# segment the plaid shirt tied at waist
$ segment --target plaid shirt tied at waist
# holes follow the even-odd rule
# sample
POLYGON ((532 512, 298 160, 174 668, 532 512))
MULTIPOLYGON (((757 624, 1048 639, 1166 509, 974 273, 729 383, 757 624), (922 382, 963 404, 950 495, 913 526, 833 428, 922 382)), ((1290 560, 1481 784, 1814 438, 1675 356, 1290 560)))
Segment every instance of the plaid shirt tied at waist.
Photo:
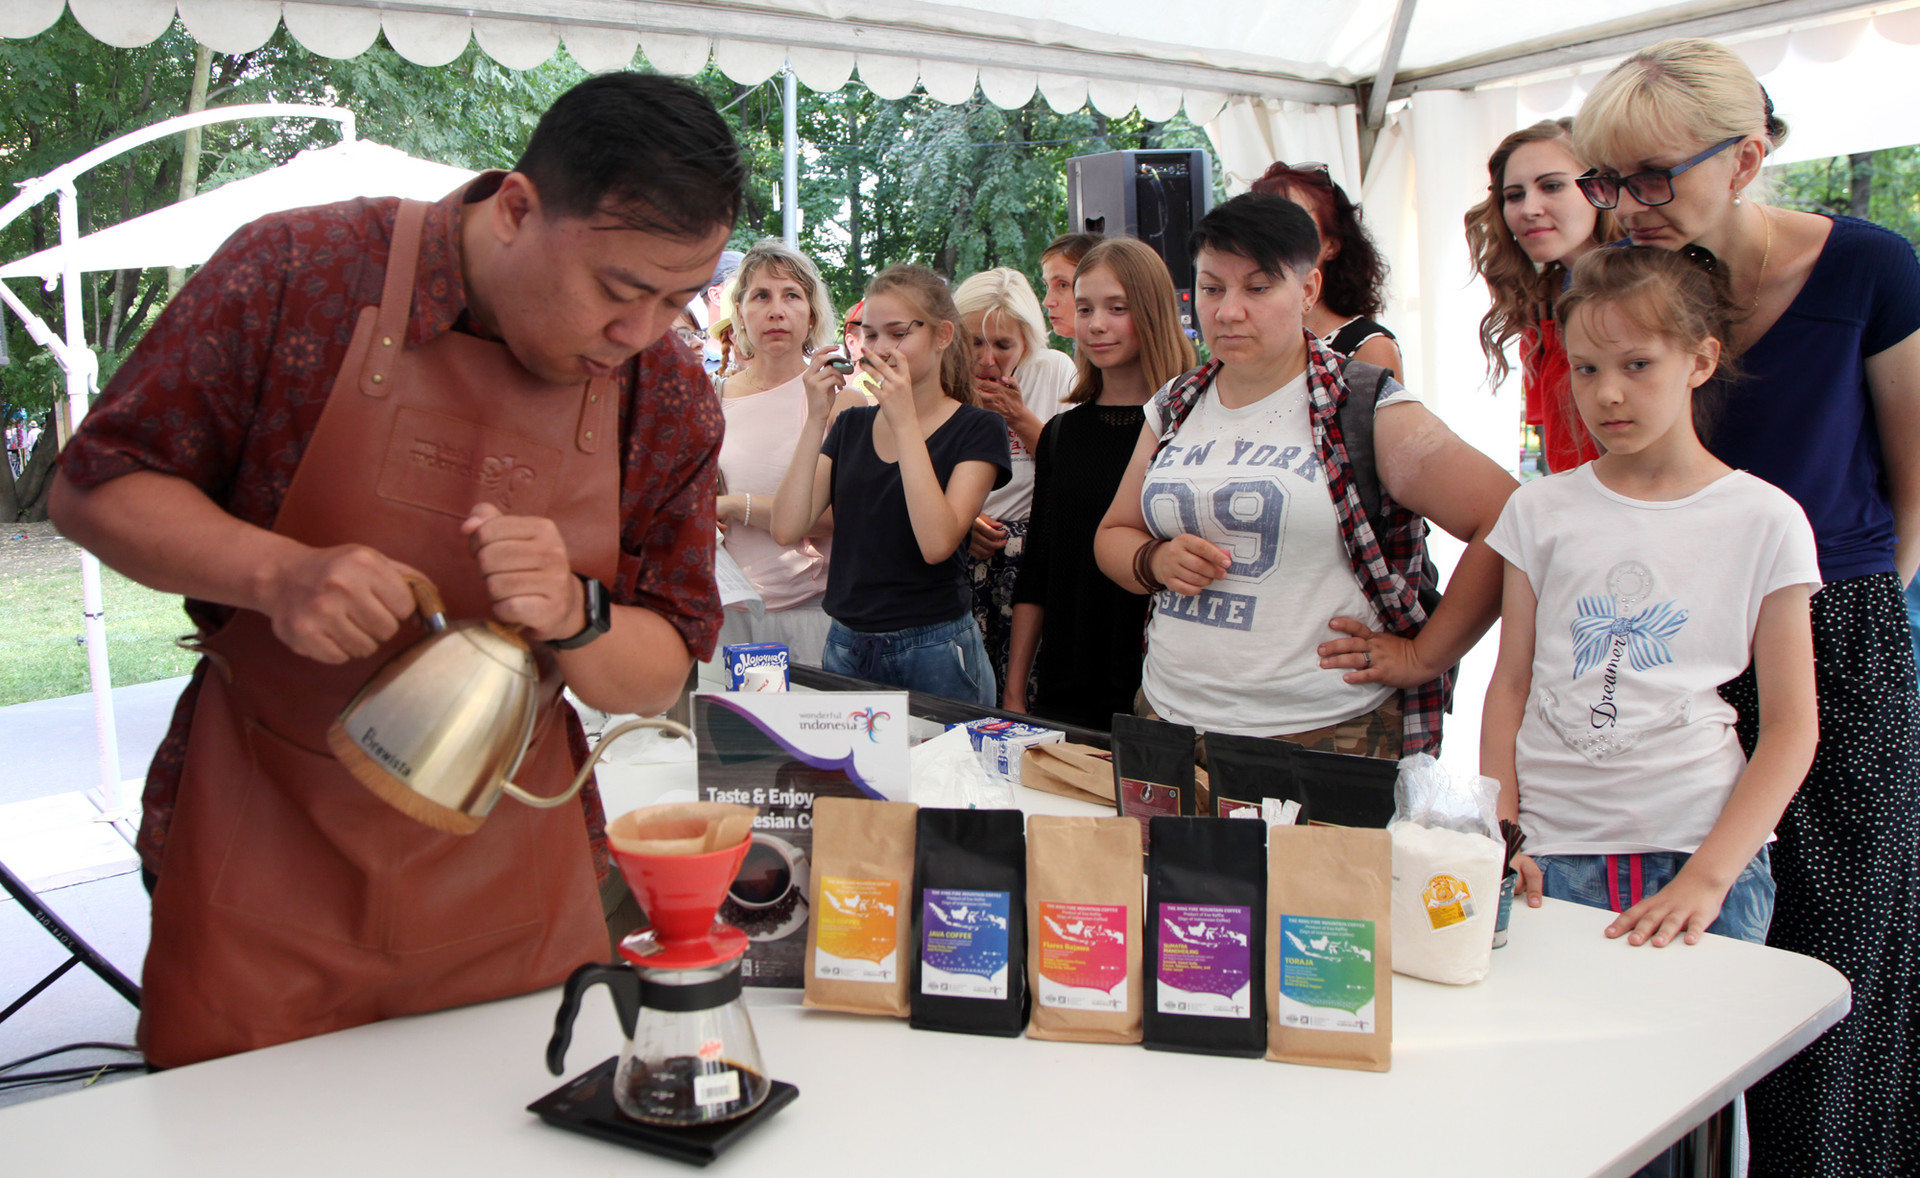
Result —
MULTIPOLYGON (((1389 633, 1411 640, 1428 619, 1417 592, 1427 563, 1426 520, 1391 499, 1383 487, 1380 517, 1385 524, 1382 535, 1367 516, 1357 490, 1338 416, 1349 394, 1342 375, 1347 358, 1333 351, 1310 332, 1305 332, 1311 425, 1316 452, 1327 473, 1329 493, 1354 575, 1389 633)), ((1439 755, 1443 717, 1451 699, 1452 671, 1432 681, 1402 692, 1404 715, 1402 756, 1423 752, 1439 755)), ((1181 376, 1155 397, 1162 426, 1155 455, 1171 441, 1224 365, 1216 359, 1181 376)))

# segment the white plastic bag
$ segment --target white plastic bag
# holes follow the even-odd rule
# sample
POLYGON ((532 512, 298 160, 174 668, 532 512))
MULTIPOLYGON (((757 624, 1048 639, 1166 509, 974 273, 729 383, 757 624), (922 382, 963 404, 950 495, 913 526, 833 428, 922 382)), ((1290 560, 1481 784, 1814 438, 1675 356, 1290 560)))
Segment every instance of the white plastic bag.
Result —
POLYGON ((1477 982, 1489 973, 1505 850, 1497 822, 1498 781, 1483 776, 1454 774, 1426 753, 1402 759, 1395 787, 1396 812, 1388 827, 1392 840, 1393 868, 1392 909, 1394 971, 1410 976, 1453 985, 1477 982))
POLYGON ((972 745, 969 733, 964 727, 951 729, 914 747, 909 751, 910 797, 914 803, 926 808, 1009 809, 1017 807, 1012 785, 989 777, 972 745))

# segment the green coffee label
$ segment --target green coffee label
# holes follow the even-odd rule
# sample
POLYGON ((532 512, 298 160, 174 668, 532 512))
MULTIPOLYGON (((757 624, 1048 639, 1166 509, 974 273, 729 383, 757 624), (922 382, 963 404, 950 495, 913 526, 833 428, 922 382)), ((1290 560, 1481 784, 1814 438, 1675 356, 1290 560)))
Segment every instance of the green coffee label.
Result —
POLYGON ((1376 1031, 1375 1004, 1374 921, 1284 915, 1280 917, 1280 971, 1277 1018, 1288 1028, 1367 1034, 1376 1031))

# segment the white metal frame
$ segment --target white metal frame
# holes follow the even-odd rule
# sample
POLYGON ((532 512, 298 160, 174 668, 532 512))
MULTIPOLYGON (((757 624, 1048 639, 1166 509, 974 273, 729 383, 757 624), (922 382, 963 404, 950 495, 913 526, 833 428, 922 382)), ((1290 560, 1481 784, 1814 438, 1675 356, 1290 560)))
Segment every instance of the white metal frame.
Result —
MULTIPOLYGON (((20 183, 21 193, 0 209, 0 229, 50 195, 56 197, 61 245, 69 248, 80 239, 75 179, 104 162, 160 138, 211 124, 255 118, 313 117, 341 123, 343 141, 356 138, 356 115, 343 108, 300 104, 266 103, 214 108, 172 118, 124 135, 88 152, 43 176, 20 183)), ((98 784, 87 796, 113 821, 131 824, 140 806, 140 781, 121 778, 99 562, 92 552, 81 550, 85 631, 97 742, 98 784)), ((4 281, 0 281, 0 301, 20 317, 31 338, 52 353, 66 375, 69 420, 75 428, 88 412, 90 394, 97 391, 98 359, 85 342, 79 267, 74 250, 66 251, 61 278, 65 339, 55 334, 48 324, 24 305, 4 281)))

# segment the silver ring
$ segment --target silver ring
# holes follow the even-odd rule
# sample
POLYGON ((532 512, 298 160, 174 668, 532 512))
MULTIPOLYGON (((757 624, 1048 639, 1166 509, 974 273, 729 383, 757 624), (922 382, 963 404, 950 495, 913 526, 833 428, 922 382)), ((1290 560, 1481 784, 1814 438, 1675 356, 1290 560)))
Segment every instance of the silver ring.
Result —
POLYGON ((1362 652, 1366 661, 1363 669, 1371 669, 1373 662, 1370 650, 1362 652))

